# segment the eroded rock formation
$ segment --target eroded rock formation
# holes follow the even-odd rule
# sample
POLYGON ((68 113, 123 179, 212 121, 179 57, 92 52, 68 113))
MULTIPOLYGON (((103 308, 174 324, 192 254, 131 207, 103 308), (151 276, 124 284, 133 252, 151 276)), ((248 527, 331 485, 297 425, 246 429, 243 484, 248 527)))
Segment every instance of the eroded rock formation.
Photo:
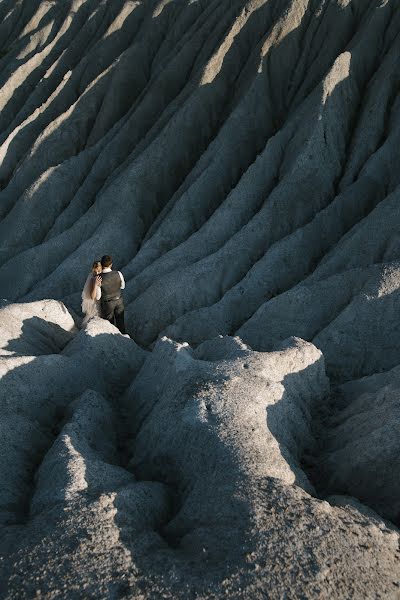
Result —
POLYGON ((399 83, 400 13, 396 0, 69 0, 65 3, 40 0, 0 1, 0 298, 0 424, 2 452, 0 460, 1 594, 8 598, 155 597, 398 598, 400 594, 399 513, 400 224, 398 151, 400 139, 399 83), (81 328, 80 293, 92 260, 108 252, 125 275, 129 340, 100 318, 81 328))
MULTIPOLYGON (((151 353, 147 353, 105 321, 94 318, 80 333, 60 302, 48 301, 7 307, 0 311, 2 330, 2 413, 1 508, 3 564, 1 580, 3 597, 90 597, 181 597, 262 596, 272 587, 271 597, 328 596, 333 589, 337 597, 360 596, 370 589, 387 597, 396 597, 399 581, 399 536, 396 528, 350 498, 339 496, 320 501, 303 468, 303 455, 315 452, 318 445, 313 426, 313 416, 330 389, 321 352, 309 343, 293 337, 273 352, 255 352, 238 339, 222 336, 193 348, 162 338, 151 353)), ((335 459, 344 478, 347 470, 335 459)))

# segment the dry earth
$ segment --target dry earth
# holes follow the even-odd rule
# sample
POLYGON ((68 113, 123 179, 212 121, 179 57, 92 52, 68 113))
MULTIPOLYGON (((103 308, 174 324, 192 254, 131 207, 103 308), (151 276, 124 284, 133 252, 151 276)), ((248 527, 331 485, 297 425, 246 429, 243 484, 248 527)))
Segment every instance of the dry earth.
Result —
POLYGON ((154 598, 400 598, 400 154, 400 7, 397 0, 0 0, 0 297, 0 596, 5 599, 154 598), (130 340, 100 318, 81 328, 80 293, 92 260, 109 252, 128 283, 125 295, 130 340))

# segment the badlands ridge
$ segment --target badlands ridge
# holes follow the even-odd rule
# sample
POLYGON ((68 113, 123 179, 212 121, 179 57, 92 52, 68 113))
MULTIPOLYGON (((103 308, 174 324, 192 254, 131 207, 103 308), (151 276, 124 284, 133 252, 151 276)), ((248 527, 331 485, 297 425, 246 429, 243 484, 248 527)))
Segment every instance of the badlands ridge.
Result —
POLYGON ((0 8, 0 536, 0 598, 44 598, 400 598, 400 168, 400 8, 395 0, 0 0, 0 8), (107 252, 128 281, 125 296, 129 340, 105 320, 94 319, 82 328, 79 297, 92 261, 107 252))

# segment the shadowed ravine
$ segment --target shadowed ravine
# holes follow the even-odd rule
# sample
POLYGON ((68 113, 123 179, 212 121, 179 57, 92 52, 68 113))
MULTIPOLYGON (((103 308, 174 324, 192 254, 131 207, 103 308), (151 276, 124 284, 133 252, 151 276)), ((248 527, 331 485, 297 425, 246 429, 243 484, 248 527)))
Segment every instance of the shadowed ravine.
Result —
POLYGON ((2 598, 344 598, 400 598, 400 233, 400 96, 400 11, 396 0, 67 0, 1 0, 0 5, 0 552, 0 593, 2 598), (95 319, 82 329, 80 314, 81 291, 93 259, 112 253, 115 267, 124 273, 128 340, 104 320, 95 319))

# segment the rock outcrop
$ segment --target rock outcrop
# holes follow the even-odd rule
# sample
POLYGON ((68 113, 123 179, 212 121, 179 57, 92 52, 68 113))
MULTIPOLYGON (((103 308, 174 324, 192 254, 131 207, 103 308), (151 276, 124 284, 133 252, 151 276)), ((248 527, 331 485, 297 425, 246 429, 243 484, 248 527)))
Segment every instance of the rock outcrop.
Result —
MULTIPOLYGON (((323 356, 313 344, 291 337, 273 352, 255 352, 238 338, 220 336, 195 348, 162 338, 148 354, 104 320, 94 318, 80 331, 60 301, 44 301, 31 304, 7 306, 0 311, 3 332, 1 395, 2 450, 1 471, 1 593, 4 598, 57 597, 222 597, 262 597, 272 588, 271 597, 360 597, 369 593, 395 598, 400 584, 399 533, 395 527, 353 499, 337 495, 336 481, 329 480, 330 503, 320 500, 304 466, 306 455, 318 453, 318 434, 315 430, 315 416, 326 403, 329 391, 323 356)), ((361 495, 353 473, 359 466, 343 459, 332 446, 329 455, 350 487, 345 492, 361 495)), ((356 396, 366 384, 370 394, 383 383, 377 380, 354 382, 348 393, 356 396)), ((382 478, 375 491, 391 495, 397 483, 382 478)), ((362 424, 354 423, 353 436, 362 436, 362 424)), ((333 462, 321 457, 325 472, 333 462)), ((365 501, 378 498, 371 490, 365 501)), ((384 515, 392 518, 396 505, 384 515)))

